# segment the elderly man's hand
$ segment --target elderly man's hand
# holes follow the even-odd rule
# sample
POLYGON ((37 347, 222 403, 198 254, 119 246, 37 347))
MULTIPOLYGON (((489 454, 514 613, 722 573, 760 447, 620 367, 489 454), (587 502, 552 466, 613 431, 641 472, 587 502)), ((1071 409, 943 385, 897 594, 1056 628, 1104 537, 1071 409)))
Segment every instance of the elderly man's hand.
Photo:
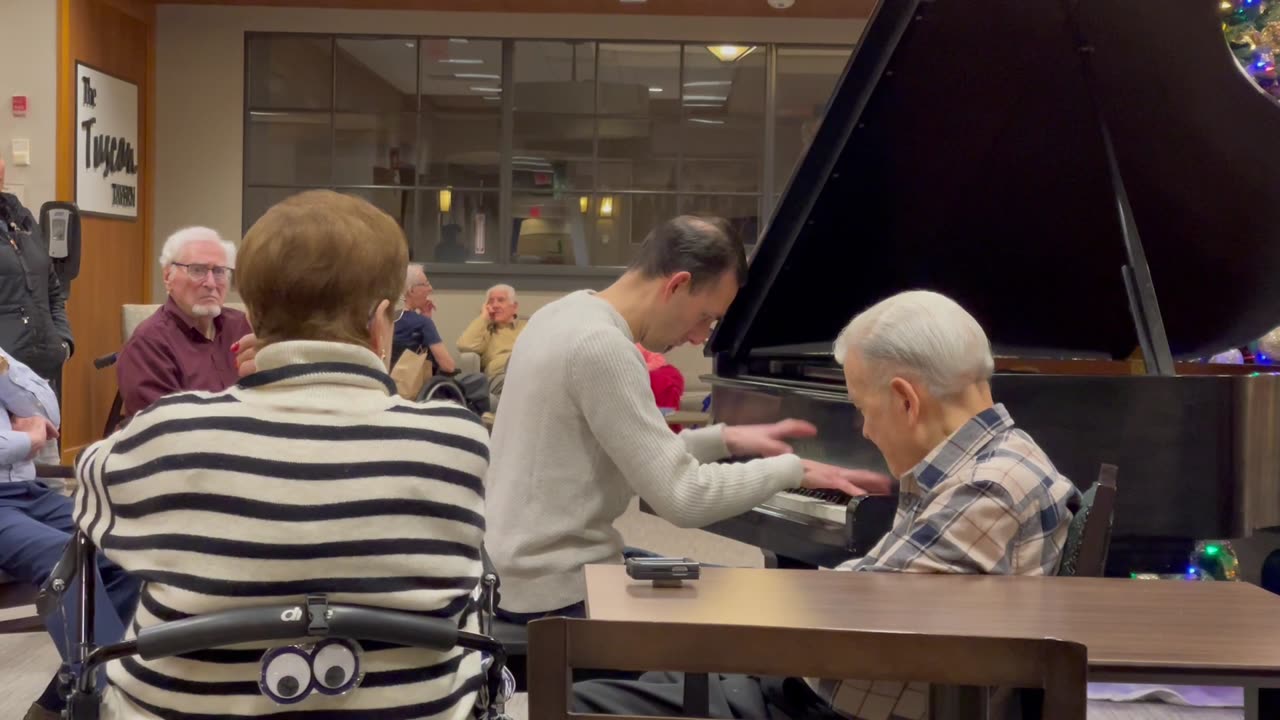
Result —
POLYGON ((11 427, 15 430, 26 434, 30 437, 31 452, 27 459, 34 457, 49 441, 54 440, 59 436, 58 430, 52 423, 42 416, 24 417, 11 417, 11 427))
POLYGON ((248 334, 232 345, 231 351, 236 353, 235 361, 239 375, 242 378, 257 372, 256 363, 256 355, 258 351, 258 340, 254 334, 248 334))
POLYGON ((726 426, 723 431, 723 438, 732 456, 743 457, 770 457, 793 452, 791 445, 786 442, 788 439, 814 437, 817 433, 817 429, 813 424, 800 420, 788 419, 776 423, 759 425, 726 426))
POLYGON ((810 489, 828 489, 837 490, 851 496, 888 494, 892 493, 893 481, 887 476, 873 471, 848 469, 814 461, 801 459, 804 470, 803 487, 810 489))

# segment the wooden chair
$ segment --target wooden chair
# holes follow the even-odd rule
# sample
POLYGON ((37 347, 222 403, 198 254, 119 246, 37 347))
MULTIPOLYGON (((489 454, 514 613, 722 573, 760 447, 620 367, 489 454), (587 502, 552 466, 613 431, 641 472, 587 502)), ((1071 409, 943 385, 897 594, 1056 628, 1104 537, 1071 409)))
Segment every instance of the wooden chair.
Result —
POLYGON ((640 720, 633 717, 591 715, 572 713, 572 675, 574 668, 631 671, 663 670, 690 673, 720 673, 933 682, 950 685, 1038 687, 1044 690, 1046 699, 1042 720, 1085 720, 1087 659, 1084 645, 1055 639, 992 638, 797 628, 553 619, 530 623, 529 701, 530 717, 540 720, 640 720))
POLYGON ((1076 512, 1069 527, 1058 572, 1058 576, 1102 577, 1104 573, 1113 523, 1116 488, 1117 466, 1104 463, 1100 469, 1098 480, 1083 495, 1080 507, 1076 512))

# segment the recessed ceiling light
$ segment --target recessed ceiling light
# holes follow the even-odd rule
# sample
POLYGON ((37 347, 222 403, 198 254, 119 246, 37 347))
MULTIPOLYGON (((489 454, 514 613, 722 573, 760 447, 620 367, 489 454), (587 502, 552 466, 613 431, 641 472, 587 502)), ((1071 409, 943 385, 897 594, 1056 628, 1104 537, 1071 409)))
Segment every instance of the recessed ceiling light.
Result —
POLYGON ((727 96, 703 95, 685 95, 683 99, 687 102, 724 102, 728 100, 727 96))
POLYGON ((452 77, 459 79, 489 79, 496 80, 500 79, 499 75, 494 74, 474 73, 454 73, 452 77))
POLYGON ((684 87, 700 87, 723 86, 730 86, 733 82, 730 80, 715 80, 713 81, 692 81, 683 83, 684 87))
POLYGON ((723 125, 725 121, 703 118, 690 118, 688 122, 702 124, 723 125))
POLYGON ((449 42, 457 44, 466 44, 470 41, 466 38, 449 38, 449 42))
POLYGON ((413 42, 405 42, 405 47, 409 48, 413 48, 417 45, 413 42))
POLYGON ((683 106, 689 108, 723 108, 723 103, 684 103, 683 106))
POLYGON ((482 99, 488 101, 500 101, 502 97, 498 96, 486 96, 482 99))
POLYGON ((734 62, 749 54, 757 48, 753 46, 727 45, 710 45, 706 47, 713 55, 721 61, 727 63, 734 62))
POLYGON ((622 4, 642 4, 648 1, 646 0, 618 0, 622 4))
POLYGON ((648 90, 651 93, 659 93, 663 92, 663 88, 659 87, 649 87, 648 90))
POLYGON ((473 86, 468 89, 475 92, 492 93, 501 93, 501 88, 473 86))
POLYGON ((482 59, 466 58, 448 58, 439 60, 439 62, 447 64, 454 64, 477 65, 485 63, 482 59))

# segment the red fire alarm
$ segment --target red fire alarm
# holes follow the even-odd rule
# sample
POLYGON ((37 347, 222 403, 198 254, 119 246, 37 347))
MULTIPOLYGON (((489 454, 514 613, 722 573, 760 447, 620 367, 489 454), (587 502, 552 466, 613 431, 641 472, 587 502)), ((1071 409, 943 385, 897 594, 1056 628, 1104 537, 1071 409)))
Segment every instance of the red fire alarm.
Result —
POLYGON ((21 117, 26 116, 28 109, 28 98, 24 95, 16 95, 12 97, 12 112, 14 116, 21 117))

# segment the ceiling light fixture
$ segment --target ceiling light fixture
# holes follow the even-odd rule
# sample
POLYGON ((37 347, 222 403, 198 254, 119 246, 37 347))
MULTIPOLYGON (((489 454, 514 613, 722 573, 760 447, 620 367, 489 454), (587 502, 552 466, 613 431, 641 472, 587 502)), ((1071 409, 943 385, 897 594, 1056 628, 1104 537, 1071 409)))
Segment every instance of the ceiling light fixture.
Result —
POLYGON ((688 122, 694 123, 716 125, 722 125, 726 122, 722 120, 718 120, 703 118, 690 118, 688 122))
POLYGON ((721 103, 727 101, 728 97, 726 96, 704 95, 685 95, 683 99, 687 102, 714 102, 721 103))
POLYGON ((502 92, 501 88, 488 87, 478 86, 473 86, 469 88, 472 92, 493 93, 500 93, 502 92))
POLYGON ((649 87, 648 90, 651 93, 659 93, 663 92, 664 89, 660 87, 649 87))
POLYGON ((480 65, 484 64, 484 60, 472 58, 447 58, 439 60, 440 63, 449 64, 480 65))
POLYGON ((707 50, 722 62, 728 63, 735 62, 749 54, 756 49, 756 46, 726 45, 708 45, 707 50))
POLYGON ((496 80, 500 79, 500 76, 495 74, 475 73, 454 73, 452 77, 459 79, 485 79, 496 80))
POLYGON ((713 81, 692 81, 683 83, 684 87, 701 87, 724 86, 730 86, 733 82, 730 80, 715 80, 713 81))
POLYGON ((450 38, 449 41, 450 43, 461 44, 465 44, 469 43, 469 39, 465 38, 450 38))

